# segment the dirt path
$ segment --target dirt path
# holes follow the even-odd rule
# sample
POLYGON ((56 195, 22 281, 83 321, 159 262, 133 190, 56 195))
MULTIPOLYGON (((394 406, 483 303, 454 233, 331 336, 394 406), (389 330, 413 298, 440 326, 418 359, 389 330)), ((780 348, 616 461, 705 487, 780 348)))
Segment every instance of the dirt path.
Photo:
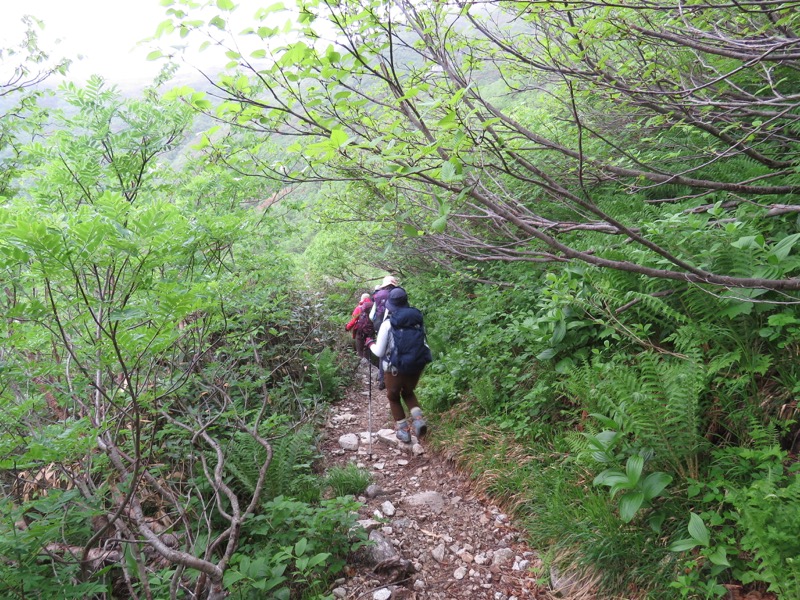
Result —
POLYGON ((344 465, 351 461, 370 471, 373 483, 361 499, 364 504, 360 516, 376 544, 355 564, 348 568, 348 576, 338 581, 333 593, 337 598, 382 600, 405 598, 453 600, 467 599, 516 600, 528 599, 547 600, 555 597, 548 588, 537 582, 536 572, 541 573, 541 563, 537 554, 522 541, 522 536, 502 511, 478 497, 471 489, 469 481, 445 460, 429 451, 426 444, 399 444, 394 436, 385 393, 372 386, 372 456, 368 452, 368 367, 363 361, 345 400, 333 406, 322 447, 327 466, 344 465))

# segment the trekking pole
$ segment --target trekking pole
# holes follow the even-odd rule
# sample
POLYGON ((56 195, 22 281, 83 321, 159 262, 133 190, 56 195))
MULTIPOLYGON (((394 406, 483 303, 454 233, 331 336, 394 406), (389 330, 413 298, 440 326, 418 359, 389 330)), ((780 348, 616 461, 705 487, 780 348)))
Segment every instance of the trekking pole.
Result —
POLYGON ((367 352, 367 357, 369 365, 368 370, 368 441, 368 445, 369 459, 372 460, 372 417, 371 413, 372 393, 372 378, 371 374, 372 370, 371 351, 368 347, 367 352))

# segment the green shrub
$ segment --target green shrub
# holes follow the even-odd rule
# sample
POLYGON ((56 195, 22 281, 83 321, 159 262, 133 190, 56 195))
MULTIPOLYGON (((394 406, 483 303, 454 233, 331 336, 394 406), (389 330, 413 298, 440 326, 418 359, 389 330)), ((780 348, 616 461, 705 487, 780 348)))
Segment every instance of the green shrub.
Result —
POLYGON ((344 567, 347 555, 366 542, 366 534, 362 529, 354 528, 358 515, 359 504, 348 498, 325 500, 317 505, 291 500, 280 496, 266 503, 262 513, 246 523, 240 550, 232 559, 224 581, 234 598, 255 600, 266 597, 284 600, 291 598, 318 600, 329 597, 324 593, 344 567))
POLYGON ((670 547, 675 552, 682 553, 682 573, 673 584, 685 597, 714 590, 725 591, 720 584, 734 578, 744 583, 763 582, 782 599, 800 597, 800 566, 796 561, 800 551, 800 481, 797 472, 787 473, 783 465, 788 455, 776 446, 754 448, 732 447, 715 451, 713 463, 704 481, 693 482, 689 487, 689 497, 700 512, 689 514, 688 525, 670 547))
POLYGON ((371 476, 369 470, 357 467, 354 463, 350 463, 343 467, 334 467, 329 470, 324 481, 324 485, 332 490, 335 496, 356 496, 364 492, 371 481, 371 476))

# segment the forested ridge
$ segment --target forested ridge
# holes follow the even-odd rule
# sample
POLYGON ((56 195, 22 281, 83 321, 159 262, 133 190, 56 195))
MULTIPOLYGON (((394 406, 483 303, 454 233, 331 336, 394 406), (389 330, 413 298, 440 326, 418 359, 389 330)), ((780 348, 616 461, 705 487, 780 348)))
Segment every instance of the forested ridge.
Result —
POLYGON ((357 361, 344 328, 357 299, 391 273, 423 312, 433 356, 417 390, 431 425, 430 448, 447 456, 512 515, 547 564, 593 583, 592 598, 700 599, 749 592, 800 599, 800 482, 797 477, 800 303, 800 2, 769 0, 734 2, 558 2, 356 0, 264 3, 245 31, 229 31, 234 1, 164 0, 164 22, 153 26, 163 73, 137 96, 127 96, 102 79, 48 86, 70 63, 51 59, 38 46, 34 21, 20 46, 0 50, 0 315, 0 598, 331 598, 333 583, 366 538, 355 526, 356 499, 368 482, 358 469, 319 469, 319 428, 353 376, 357 361), (173 83, 180 47, 222 46, 229 63, 208 64, 202 84, 193 87, 173 83))

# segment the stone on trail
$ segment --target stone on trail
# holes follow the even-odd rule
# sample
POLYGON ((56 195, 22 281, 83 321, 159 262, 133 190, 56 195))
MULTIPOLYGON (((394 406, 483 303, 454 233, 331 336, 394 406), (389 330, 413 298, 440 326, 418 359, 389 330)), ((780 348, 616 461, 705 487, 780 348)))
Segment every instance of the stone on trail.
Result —
POLYGON ((358 525, 368 532, 376 529, 381 526, 380 522, 374 519, 362 519, 357 521, 358 525))
POLYGON ((445 499, 440 493, 433 491, 423 491, 405 498, 404 502, 408 505, 421 511, 429 511, 435 514, 439 514, 445 509, 445 499))
POLYGON ((431 553, 433 557, 437 562, 441 563, 444 562, 446 549, 444 544, 440 543, 439 545, 432 549, 431 553))
POLYGON ((381 512, 388 517, 394 516, 396 512, 394 505, 390 501, 386 501, 381 504, 381 512))
POLYGON ((336 424, 343 424, 355 422, 357 418, 354 414, 350 413, 345 413, 337 415, 332 417, 332 421, 336 424))
POLYGON ((382 495, 386 492, 382 489, 379 485, 371 484, 367 487, 365 492, 368 498, 373 498, 382 495))
MULTIPOLYGON (((369 444, 370 440, 370 432, 364 431, 359 434, 360 440, 362 444, 369 444)), ((377 434, 372 432, 372 443, 375 444, 378 440, 377 434)))
POLYGON ((398 557, 399 554, 390 541, 380 532, 374 530, 370 532, 369 540, 373 543, 364 547, 366 556, 370 564, 377 565, 391 559, 398 557))
POLYGON ((392 597, 392 593, 388 588, 382 588, 374 592, 373 597, 374 600, 388 600, 392 597))
POLYGON ((360 444, 360 440, 358 435, 350 433, 351 434, 345 434, 341 436, 338 441, 341 448, 345 450, 354 451, 358 450, 360 444))
POLYGON ((505 566, 513 563, 514 556, 514 551, 509 548, 502 548, 495 551, 492 560, 492 564, 495 566, 505 566))

